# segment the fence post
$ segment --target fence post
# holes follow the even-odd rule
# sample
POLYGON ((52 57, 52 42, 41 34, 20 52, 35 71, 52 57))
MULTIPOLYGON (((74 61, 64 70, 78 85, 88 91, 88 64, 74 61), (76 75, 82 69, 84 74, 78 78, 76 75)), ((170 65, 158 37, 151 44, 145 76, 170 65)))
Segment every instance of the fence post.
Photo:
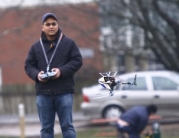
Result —
POLYGON ((20 129, 20 138, 25 138, 25 128, 24 115, 25 114, 24 109, 24 104, 20 103, 18 106, 19 113, 19 117, 20 129))

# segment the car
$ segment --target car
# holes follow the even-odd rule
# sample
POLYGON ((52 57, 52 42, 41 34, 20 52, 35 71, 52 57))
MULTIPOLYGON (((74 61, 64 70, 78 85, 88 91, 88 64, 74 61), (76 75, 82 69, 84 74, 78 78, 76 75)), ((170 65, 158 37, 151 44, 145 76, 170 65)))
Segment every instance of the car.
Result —
POLYGON ((133 80, 135 75, 137 75, 137 80, 136 78, 137 85, 131 85, 121 84, 116 86, 114 90, 114 95, 112 96, 109 95, 109 90, 105 89, 99 84, 94 85, 90 87, 86 87, 82 89, 83 102, 81 104, 81 109, 84 115, 93 118, 113 118, 118 117, 124 112, 133 106, 138 105, 143 105, 156 104, 158 108, 158 114, 165 117, 174 116, 179 116, 179 74, 175 72, 171 71, 164 70, 162 71, 145 71, 133 72, 119 75, 118 77, 123 80, 130 82, 134 81, 133 80))

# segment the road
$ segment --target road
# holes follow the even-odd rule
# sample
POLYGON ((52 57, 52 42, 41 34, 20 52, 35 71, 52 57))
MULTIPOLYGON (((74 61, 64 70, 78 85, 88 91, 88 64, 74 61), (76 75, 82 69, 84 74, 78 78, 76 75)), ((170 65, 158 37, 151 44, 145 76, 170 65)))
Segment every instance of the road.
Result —
MULTIPOLYGON (((7 136, 19 137, 21 133, 20 128, 20 120, 18 116, 0 116, 0 137, 4 136, 9 137, 7 136)), ((39 137, 40 129, 40 125, 39 120, 37 115, 32 115, 30 116, 26 116, 24 120, 25 127, 24 128, 26 137, 39 137)), ((102 125, 104 126, 107 124, 103 123, 92 123, 96 120, 92 120, 88 117, 86 117, 80 112, 74 112, 73 115, 73 120, 76 131, 79 131, 84 129, 87 128, 83 126, 98 126, 102 125)), ((162 124, 166 124, 168 125, 166 126, 171 126, 167 124, 178 124, 179 124, 179 118, 175 118, 171 117, 173 118, 164 119, 160 120, 160 123, 162 124)), ((54 130, 55 134, 60 134, 61 132, 60 125, 59 127, 57 116, 56 118, 54 130)))
MULTIPOLYGON (((21 133, 20 126, 20 121, 19 117, 15 116, 0 116, 0 137, 3 136, 7 136, 5 137, 11 136, 15 136, 19 137, 21 133)), ((40 130, 40 124, 37 115, 32 115, 30 116, 26 116, 24 120, 24 124, 25 124, 24 130, 25 136, 30 137, 34 137, 39 136, 40 130)), ((83 115, 81 112, 75 112, 73 116, 74 126, 76 130, 77 131, 83 128, 83 126, 87 125, 88 123, 88 118, 84 116, 83 115)), ((57 116, 56 118, 54 132, 55 130, 55 134, 60 134, 61 132, 60 125, 59 127, 57 116)))

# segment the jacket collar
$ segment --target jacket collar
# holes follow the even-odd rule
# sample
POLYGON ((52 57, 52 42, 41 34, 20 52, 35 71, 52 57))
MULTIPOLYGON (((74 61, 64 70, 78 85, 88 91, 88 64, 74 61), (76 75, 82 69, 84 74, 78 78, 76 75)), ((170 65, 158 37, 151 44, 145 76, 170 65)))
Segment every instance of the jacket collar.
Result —
MULTIPOLYGON (((45 42, 52 42, 49 40, 48 40, 44 32, 42 30, 41 37, 42 41, 45 42)), ((57 40, 58 42, 59 36, 60 38, 61 31, 62 30, 58 29, 58 32, 57 32, 54 40, 52 40, 56 42, 57 40)))

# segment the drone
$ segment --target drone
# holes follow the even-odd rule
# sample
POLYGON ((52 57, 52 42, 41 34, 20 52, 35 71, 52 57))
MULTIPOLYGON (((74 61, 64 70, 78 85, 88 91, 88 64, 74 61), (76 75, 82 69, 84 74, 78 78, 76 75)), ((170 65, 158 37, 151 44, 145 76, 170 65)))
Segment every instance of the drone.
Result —
POLYGON ((116 77, 117 71, 113 72, 109 71, 110 72, 100 73, 99 73, 102 77, 98 79, 99 84, 104 88, 108 90, 109 90, 109 96, 113 96, 114 94, 113 89, 114 91, 114 87, 120 84, 135 85, 137 85, 136 81, 137 75, 134 76, 134 78, 133 82, 125 82, 121 79, 118 77, 116 77))

